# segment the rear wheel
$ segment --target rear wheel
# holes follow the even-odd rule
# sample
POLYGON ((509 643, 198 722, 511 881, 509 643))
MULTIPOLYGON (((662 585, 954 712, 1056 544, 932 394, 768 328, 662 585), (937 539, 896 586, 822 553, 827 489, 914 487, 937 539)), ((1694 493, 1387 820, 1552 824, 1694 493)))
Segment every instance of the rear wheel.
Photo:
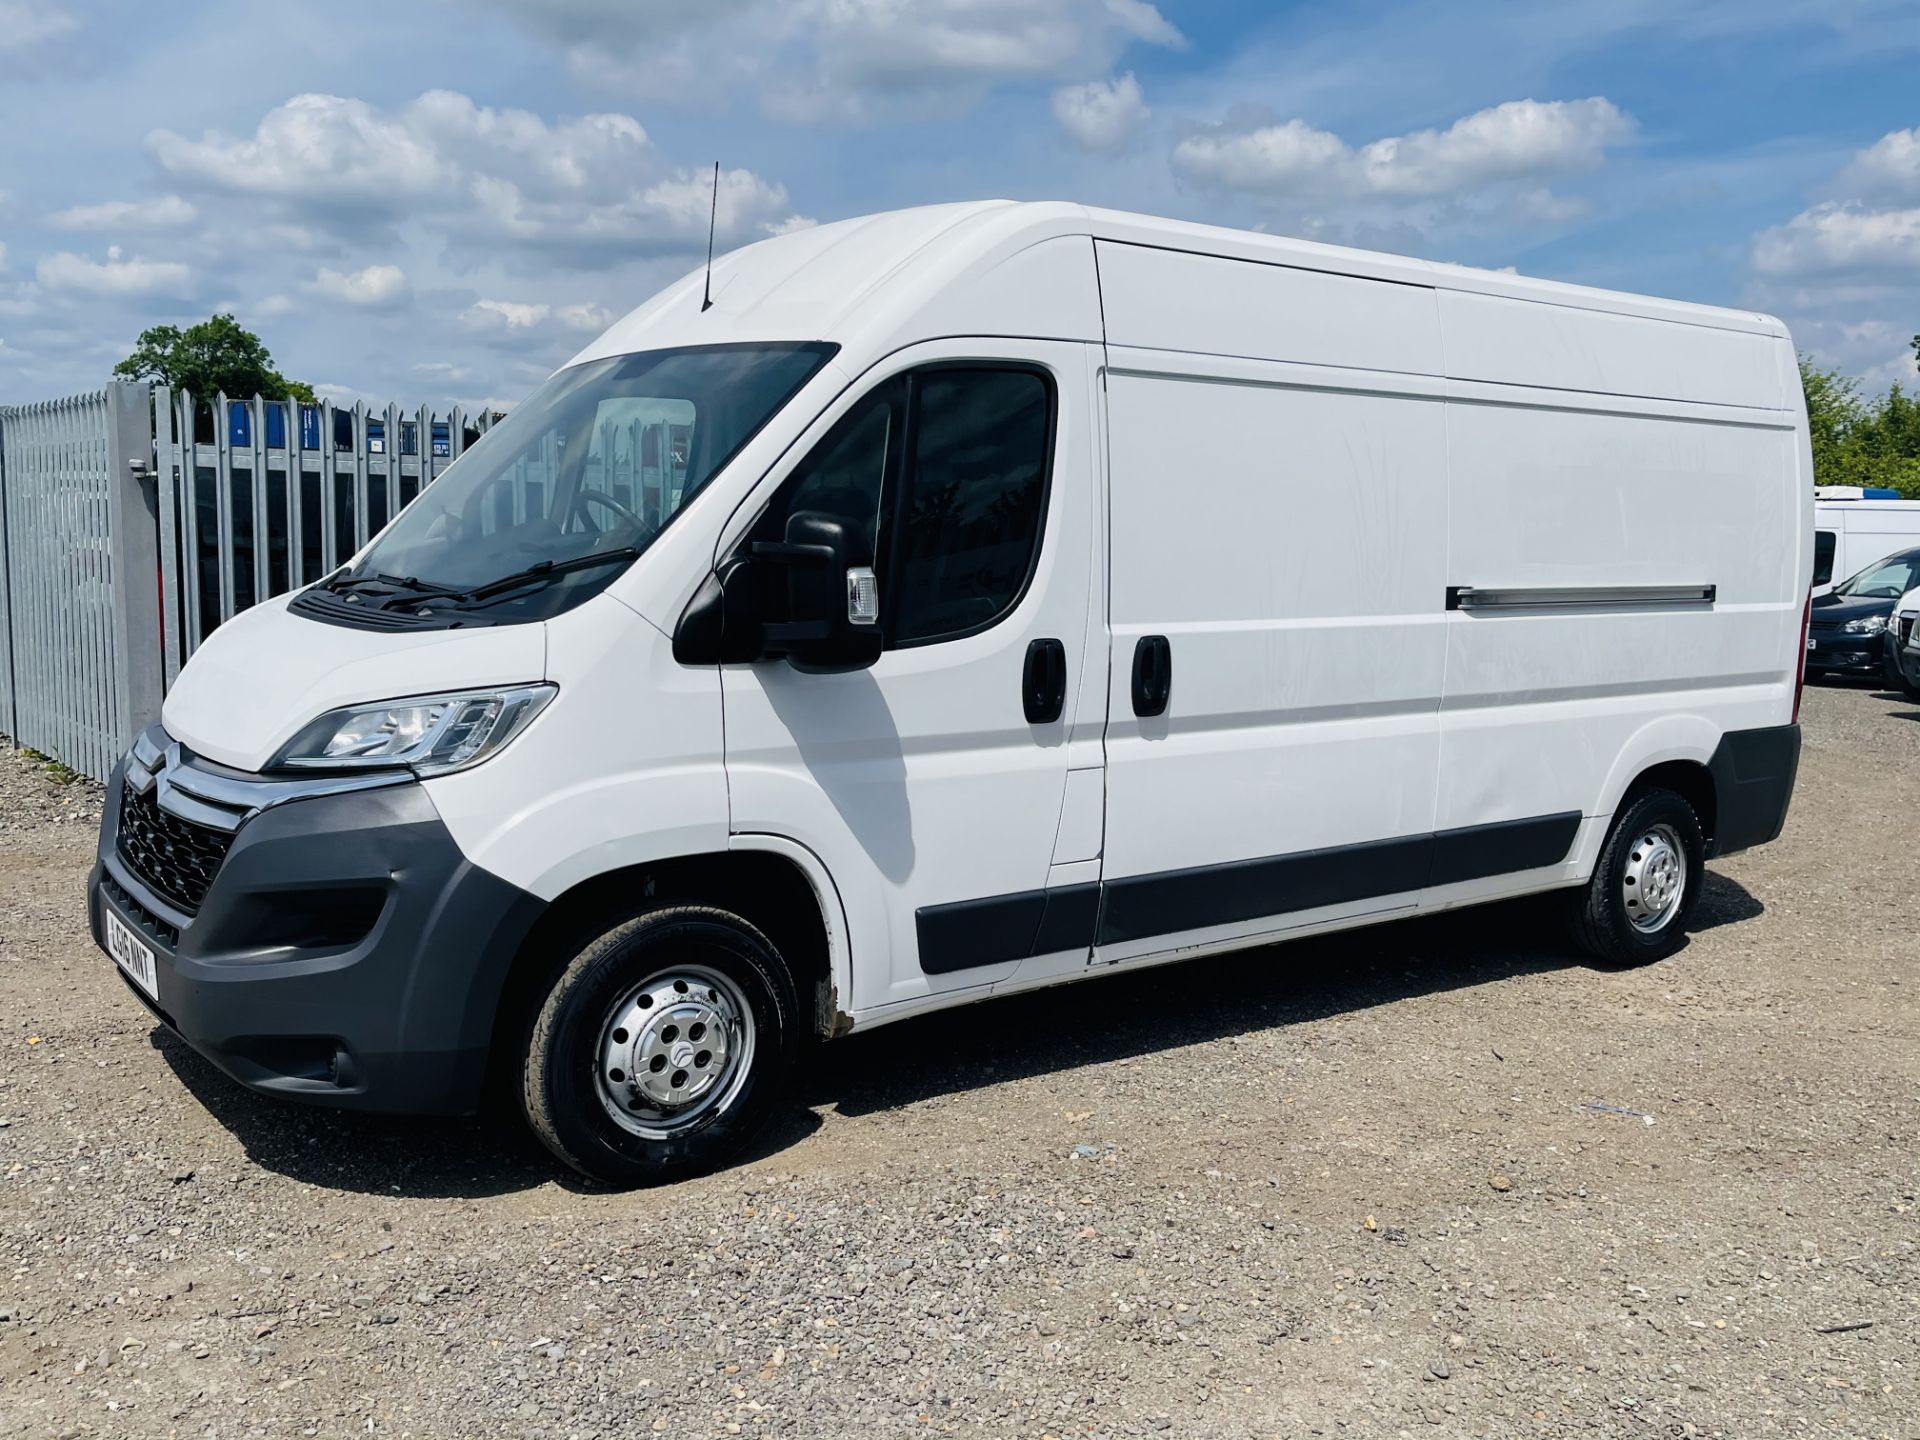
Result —
POLYGON ((1672 955, 1684 942, 1684 927, 1704 879, 1705 839, 1698 817, 1683 796, 1666 789, 1648 789, 1631 796, 1619 812, 1588 883, 1570 897, 1570 927, 1575 943, 1597 959, 1618 966, 1645 964, 1672 955))
POLYGON ((751 1140, 771 1113, 796 1041, 798 1008, 794 983, 778 953, 758 930, 731 912, 677 905, 617 925, 584 947, 556 978, 534 1025, 521 1069, 525 1118, 556 1156, 591 1178, 622 1187, 685 1178, 721 1166, 751 1140))

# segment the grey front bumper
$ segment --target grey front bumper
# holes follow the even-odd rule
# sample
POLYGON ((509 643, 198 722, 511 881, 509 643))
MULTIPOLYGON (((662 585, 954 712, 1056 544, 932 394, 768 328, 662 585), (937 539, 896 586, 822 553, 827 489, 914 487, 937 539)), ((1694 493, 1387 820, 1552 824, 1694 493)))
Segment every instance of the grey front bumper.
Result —
POLYGON ((133 989, 180 1037, 235 1079, 256 1090, 314 1103, 406 1113, 465 1113, 479 1103, 498 1001, 510 964, 545 905, 534 897, 466 861, 419 783, 292 800, 254 814, 240 825, 195 914, 178 909, 130 864, 118 844, 125 762, 109 778, 96 864, 89 885, 89 918, 95 941, 103 943, 105 909, 115 911, 157 954, 157 997, 133 989))

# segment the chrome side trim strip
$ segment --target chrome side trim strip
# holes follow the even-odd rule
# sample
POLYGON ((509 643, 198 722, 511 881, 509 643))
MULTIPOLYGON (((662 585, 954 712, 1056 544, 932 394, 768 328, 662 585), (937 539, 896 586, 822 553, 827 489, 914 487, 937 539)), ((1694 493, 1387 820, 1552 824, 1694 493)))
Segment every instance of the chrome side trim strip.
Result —
POLYGON ((1446 610, 1540 609, 1712 605, 1717 599, 1717 585, 1659 585, 1572 587, 1497 587, 1449 586, 1446 592, 1446 610))

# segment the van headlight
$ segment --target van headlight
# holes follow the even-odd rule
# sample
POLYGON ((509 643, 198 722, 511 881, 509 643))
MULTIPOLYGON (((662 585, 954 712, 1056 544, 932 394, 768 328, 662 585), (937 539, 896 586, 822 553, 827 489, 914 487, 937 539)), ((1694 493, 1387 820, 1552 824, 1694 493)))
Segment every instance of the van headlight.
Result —
POLYGON ((499 752, 534 719, 558 692, 551 683, 414 697, 338 709, 322 715, 299 731, 277 755, 269 768, 334 769, 407 767, 423 778, 466 769, 499 752))
POLYGON ((1889 617, 1885 615, 1875 615, 1845 622, 1841 628, 1845 633, 1870 635, 1882 633, 1888 628, 1889 617))

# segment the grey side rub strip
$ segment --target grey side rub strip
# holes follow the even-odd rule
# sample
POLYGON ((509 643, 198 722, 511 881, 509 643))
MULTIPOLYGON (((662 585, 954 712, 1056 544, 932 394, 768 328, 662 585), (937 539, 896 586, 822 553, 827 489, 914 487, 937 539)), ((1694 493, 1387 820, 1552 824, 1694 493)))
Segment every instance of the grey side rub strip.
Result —
POLYGON ((1112 944, 1312 909, 1544 867, 1562 862, 1570 851, 1581 820, 1579 811, 1109 881, 924 907, 915 912, 922 971, 943 974, 1099 944, 1112 944))

